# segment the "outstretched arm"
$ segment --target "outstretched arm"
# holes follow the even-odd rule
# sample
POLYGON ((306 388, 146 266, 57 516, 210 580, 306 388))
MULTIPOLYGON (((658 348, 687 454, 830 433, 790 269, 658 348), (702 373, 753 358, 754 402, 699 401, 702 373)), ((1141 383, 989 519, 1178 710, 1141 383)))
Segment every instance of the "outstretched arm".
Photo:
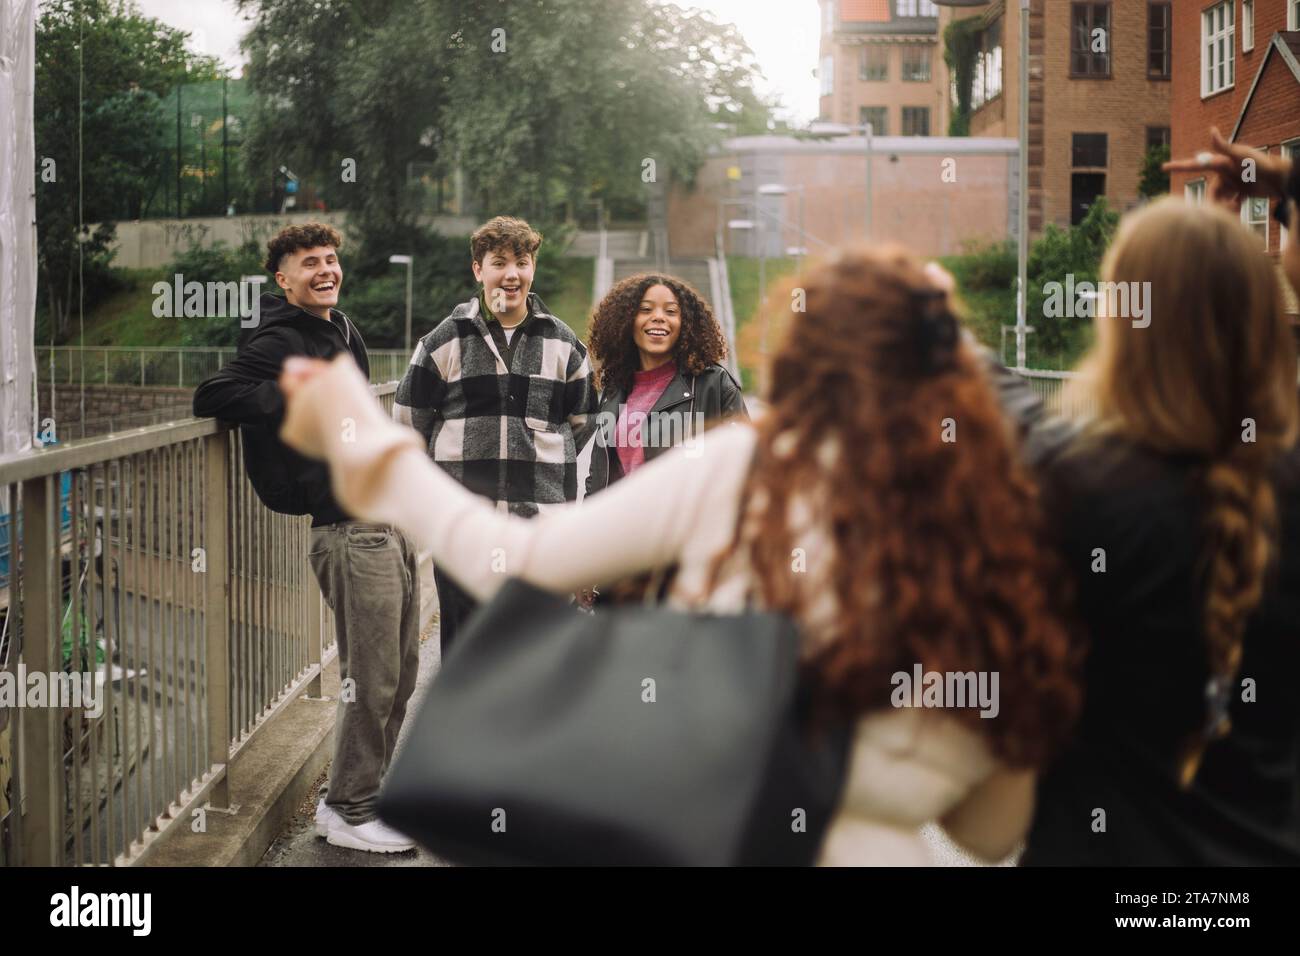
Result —
POLYGON ((359 519, 395 523, 477 600, 486 600, 511 576, 564 595, 594 583, 606 583, 677 562, 705 512, 719 508, 719 470, 743 476, 745 466, 725 468, 739 446, 734 438, 702 442, 697 456, 671 451, 587 503, 558 507, 530 520, 499 513, 487 500, 472 494, 430 461, 417 433, 391 421, 372 397, 354 364, 344 356, 327 365, 290 363, 282 380, 288 399, 282 439, 301 453, 329 461, 334 492, 341 504, 359 519), (356 423, 352 429, 342 427, 346 418, 356 423))

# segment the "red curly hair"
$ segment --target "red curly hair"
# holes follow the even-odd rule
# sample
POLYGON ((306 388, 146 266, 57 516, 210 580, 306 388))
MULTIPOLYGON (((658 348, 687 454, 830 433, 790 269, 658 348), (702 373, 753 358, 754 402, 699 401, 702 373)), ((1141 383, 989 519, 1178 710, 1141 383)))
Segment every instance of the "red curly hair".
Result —
POLYGON ((1036 486, 1021 463, 1016 442, 973 347, 959 338, 948 297, 935 286, 919 261, 898 246, 850 252, 791 279, 771 303, 789 303, 804 295, 804 311, 773 305, 767 318, 785 327, 784 341, 773 356, 768 410, 759 420, 754 464, 744 488, 734 540, 713 564, 713 583, 736 550, 747 559, 756 594, 765 606, 803 622, 820 595, 792 570, 792 554, 804 544, 786 521, 799 499, 820 509, 819 526, 829 538, 828 577, 837 607, 830 633, 808 648, 805 661, 824 711, 847 717, 890 706, 891 676, 920 664, 925 672, 998 672, 1000 713, 984 719, 974 707, 949 712, 985 737, 994 752, 1012 766, 1040 766, 1065 739, 1081 707, 1081 644, 1067 611, 1069 596, 1063 565, 1045 542, 1036 486), (842 453, 828 457, 823 451, 828 438, 842 453))

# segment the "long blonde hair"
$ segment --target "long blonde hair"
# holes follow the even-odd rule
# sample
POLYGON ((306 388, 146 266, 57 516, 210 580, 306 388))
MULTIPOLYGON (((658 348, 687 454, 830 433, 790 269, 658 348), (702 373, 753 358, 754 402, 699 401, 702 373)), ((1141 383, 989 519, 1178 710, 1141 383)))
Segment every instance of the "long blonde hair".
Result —
POLYGON ((1270 473, 1276 457, 1294 443, 1297 431, 1297 359, 1293 334, 1283 314, 1277 276, 1254 236, 1226 211, 1166 198, 1125 219, 1102 265, 1102 282, 1121 283, 1130 291, 1147 290, 1145 316, 1104 315, 1106 295, 1100 295, 1096 346, 1084 364, 1078 386, 1093 403, 1096 430, 1121 436, 1162 453, 1191 456, 1203 462, 1206 533, 1204 626, 1212 684, 1207 690, 1208 726, 1187 742, 1180 768, 1181 784, 1190 786, 1208 740, 1229 733, 1225 712, 1227 689, 1237 673, 1247 618, 1259 603, 1275 539, 1277 508, 1270 473))

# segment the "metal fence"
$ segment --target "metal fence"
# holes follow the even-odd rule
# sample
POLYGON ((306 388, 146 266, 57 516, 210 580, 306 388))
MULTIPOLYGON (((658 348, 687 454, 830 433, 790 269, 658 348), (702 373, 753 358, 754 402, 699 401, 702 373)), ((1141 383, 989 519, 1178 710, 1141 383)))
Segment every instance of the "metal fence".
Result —
POLYGON ((1043 398, 1045 405, 1052 414, 1074 417, 1092 410, 1092 402, 1078 396, 1068 387, 1070 382, 1076 378, 1077 372, 1064 371, 1024 369, 1014 372, 1026 379, 1032 390, 1043 398))
MULTIPOLYGON (((189 419, 37 453, 0 458, 0 668, 19 690, 19 699, 0 709, 0 862, 6 865, 135 864, 147 858, 161 833, 188 822, 197 806, 228 807, 230 759, 300 694, 319 696, 322 667, 334 656, 332 618, 305 560, 310 519, 274 514, 261 505, 246 478, 238 432, 211 420, 189 419), (33 674, 45 695, 33 696, 33 674)), ((394 384, 374 389, 382 402, 391 408, 394 384)))
MULTIPOLYGON (((37 380, 43 385, 99 384, 193 388, 215 373, 236 355, 234 347, 136 347, 46 346, 37 348, 37 380)), ((368 350, 373 384, 400 380, 409 362, 409 354, 401 350, 368 350)))

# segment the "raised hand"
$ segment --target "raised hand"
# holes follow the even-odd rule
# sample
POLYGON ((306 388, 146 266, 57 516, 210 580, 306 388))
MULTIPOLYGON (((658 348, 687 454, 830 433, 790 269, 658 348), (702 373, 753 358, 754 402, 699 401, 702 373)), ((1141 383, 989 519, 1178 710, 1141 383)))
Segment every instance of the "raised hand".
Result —
POLYGON ((1211 130, 1212 150, 1199 153, 1196 157, 1171 160, 1163 164, 1163 169, 1170 172, 1205 172, 1209 180, 1207 193, 1211 201, 1234 204, 1250 197, 1282 198, 1289 167, 1288 160, 1244 145, 1227 142, 1214 126, 1211 130))

